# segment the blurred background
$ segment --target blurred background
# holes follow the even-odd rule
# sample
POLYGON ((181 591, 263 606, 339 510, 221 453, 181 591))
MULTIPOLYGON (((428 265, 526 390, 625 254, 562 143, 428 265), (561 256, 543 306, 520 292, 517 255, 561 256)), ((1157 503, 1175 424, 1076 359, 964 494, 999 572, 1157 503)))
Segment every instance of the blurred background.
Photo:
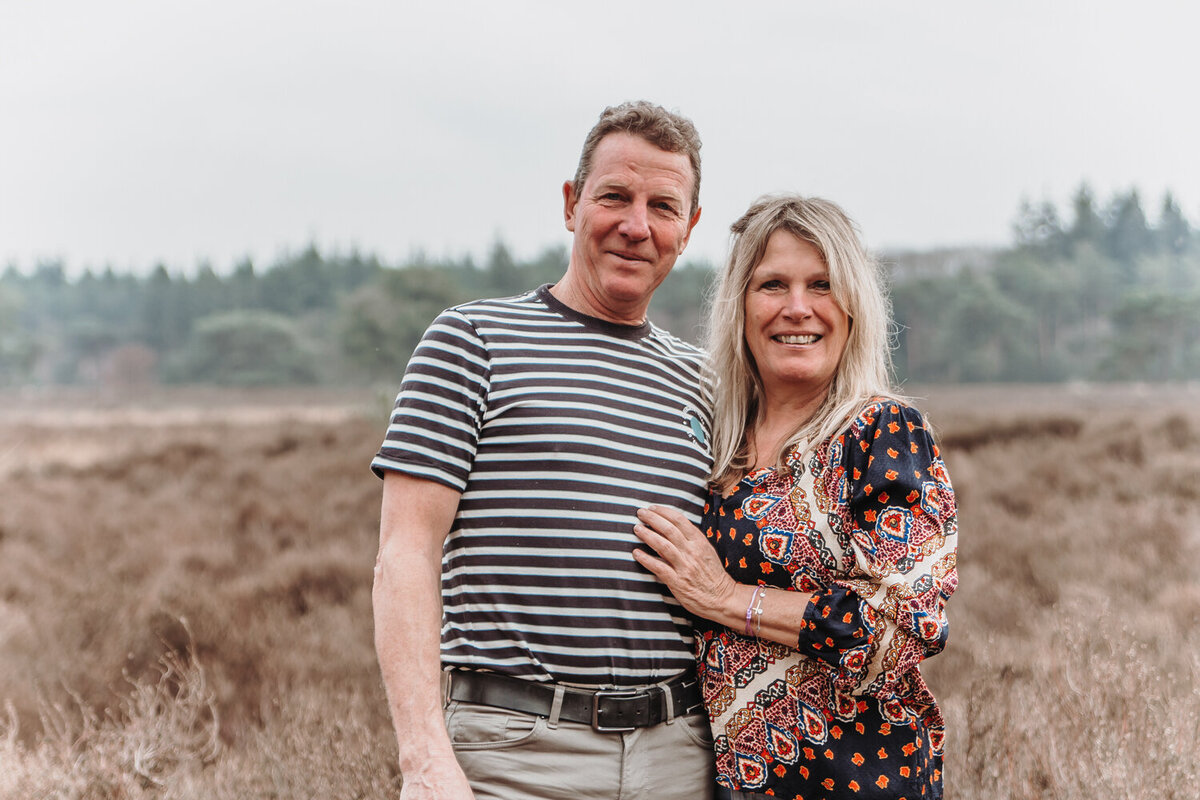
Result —
POLYGON ((833 9, 769 1, 734 10, 719 3, 607 3, 595 12, 530 3, 255 3, 50 2, 0 6, 0 385, 259 384, 396 382, 413 342, 435 311, 467 297, 514 293, 557 277, 566 260, 560 184, 573 174, 583 136, 606 104, 648 98, 693 117, 704 139, 703 215, 679 270, 657 298, 655 317, 683 337, 696 338, 708 272, 724 258, 729 223, 761 192, 788 190, 832 198, 848 210, 892 272, 898 321, 897 372, 912 381, 1189 380, 1200 366, 1197 233, 1200 216, 1199 118, 1191 40, 1200 12, 1172 2, 1017 4, 998 9, 932 1, 912 7, 873 2, 833 9))
POLYGON ((1200 776, 1200 452, 1200 167, 1194 45, 1200 9, 1172 2, 853 3, 606 2, 602 4, 345 2, 0 0, 0 798, 379 798, 396 796, 395 746, 372 647, 370 596, 380 485, 367 468, 411 348, 437 311, 467 298, 514 294, 560 277, 568 255, 560 186, 573 174, 584 135, 607 104, 647 98, 693 118, 703 138, 702 218, 679 265, 655 296, 651 317, 682 337, 699 338, 708 283, 724 257, 729 225, 758 194, 786 190, 827 197, 845 206, 887 268, 895 304, 895 373, 935 423, 961 506, 960 575, 949 648, 923 668, 948 715, 947 798, 1193 798, 1200 776))

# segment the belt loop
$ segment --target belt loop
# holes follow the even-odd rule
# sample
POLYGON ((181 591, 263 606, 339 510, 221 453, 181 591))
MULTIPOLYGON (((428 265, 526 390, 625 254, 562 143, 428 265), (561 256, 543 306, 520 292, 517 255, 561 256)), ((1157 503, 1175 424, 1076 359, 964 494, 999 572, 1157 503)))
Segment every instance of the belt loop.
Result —
POLYGON ((442 708, 448 707, 450 700, 450 693, 452 674, 452 670, 444 670, 441 674, 440 681, 440 685, 442 697, 442 708))
POLYGON ((555 685, 555 690, 547 726, 551 729, 557 729, 566 689, 562 684, 555 685))
POLYGON ((668 681, 656 684, 662 693, 665 713, 665 722, 669 725, 673 724, 675 714, 673 693, 668 681))

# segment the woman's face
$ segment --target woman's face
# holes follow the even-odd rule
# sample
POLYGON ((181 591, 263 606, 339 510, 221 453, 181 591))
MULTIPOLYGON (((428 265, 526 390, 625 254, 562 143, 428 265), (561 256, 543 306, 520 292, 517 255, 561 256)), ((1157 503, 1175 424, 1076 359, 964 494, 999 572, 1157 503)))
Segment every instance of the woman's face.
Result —
POLYGON ((770 236, 761 262, 754 268, 744 299, 744 337, 769 397, 776 392, 825 392, 835 375, 849 335, 850 318, 832 297, 828 269, 818 250, 811 244, 781 229, 770 236))

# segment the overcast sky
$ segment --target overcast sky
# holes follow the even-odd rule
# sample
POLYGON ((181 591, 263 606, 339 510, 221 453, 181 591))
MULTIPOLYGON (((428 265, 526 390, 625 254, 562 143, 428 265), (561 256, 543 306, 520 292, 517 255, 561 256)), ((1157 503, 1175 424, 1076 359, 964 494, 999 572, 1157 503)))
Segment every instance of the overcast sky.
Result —
POLYGON ((645 97, 693 118, 703 139, 702 216, 686 257, 722 259, 730 223, 759 193, 790 190, 832 198, 850 211, 874 249, 1005 243, 1021 197, 1065 203, 1082 180, 1102 199, 1136 186, 1153 221, 1165 190, 1173 191, 1191 222, 1200 222, 1200 59, 1195 55, 1200 5, 1166 0, 978 3, 946 2, 640 2, 402 2, 95 0, 0 0, 0 262, 29 270, 38 259, 62 257, 73 273, 86 266, 145 271, 160 259, 173 270, 190 271, 203 259, 223 273, 246 254, 261 266, 312 241, 327 249, 359 248, 395 263, 415 253, 482 258, 499 238, 522 258, 570 240, 562 224, 561 183, 573 173, 583 137, 605 105, 645 97))

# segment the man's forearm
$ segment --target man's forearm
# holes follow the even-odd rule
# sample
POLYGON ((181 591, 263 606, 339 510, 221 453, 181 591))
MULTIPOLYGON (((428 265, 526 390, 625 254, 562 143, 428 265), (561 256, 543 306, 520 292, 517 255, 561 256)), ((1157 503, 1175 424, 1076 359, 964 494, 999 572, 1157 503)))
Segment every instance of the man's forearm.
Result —
POLYGON ((473 796, 454 754, 445 728, 441 699, 440 631, 442 614, 440 589, 442 548, 457 508, 460 493, 442 485, 393 473, 386 476, 381 513, 380 546, 374 574, 373 597, 376 648, 397 739, 399 764, 404 782, 401 797, 405 800, 470 800, 473 796))
POLYGON ((373 593, 376 648, 398 742, 400 769, 408 776, 433 759, 453 755, 444 724, 440 692, 440 636, 441 616, 440 593, 440 562, 412 564, 412 552, 404 554, 405 564, 398 563, 398 553, 388 553, 395 546, 384 546, 376 566, 373 593))

